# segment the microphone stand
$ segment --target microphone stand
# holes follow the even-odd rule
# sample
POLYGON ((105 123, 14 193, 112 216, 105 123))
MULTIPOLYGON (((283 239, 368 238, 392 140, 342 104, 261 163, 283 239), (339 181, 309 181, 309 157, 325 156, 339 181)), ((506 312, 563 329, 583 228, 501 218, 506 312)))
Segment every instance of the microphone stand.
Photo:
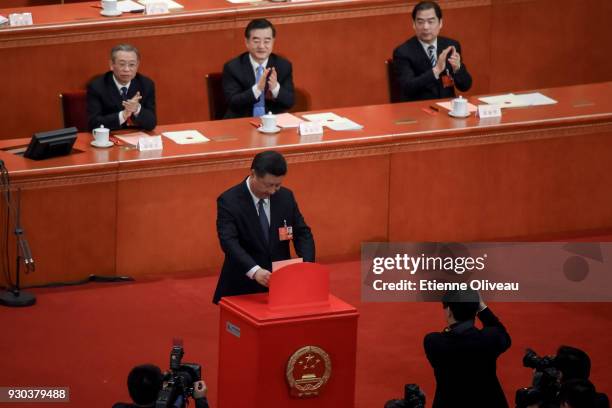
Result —
MULTIPOLYGON (((22 260, 26 268, 26 273, 35 271, 35 266, 28 243, 25 237, 25 232, 21 226, 20 221, 20 189, 17 189, 17 205, 14 234, 16 238, 16 282, 14 287, 8 289, 0 294, 0 304, 9 307, 24 307, 36 304, 36 298, 33 294, 20 290, 20 268, 22 260)), ((10 180, 6 169, 4 163, 0 163, 0 167, 2 172, 2 181, 5 181, 7 210, 10 215, 10 180)))

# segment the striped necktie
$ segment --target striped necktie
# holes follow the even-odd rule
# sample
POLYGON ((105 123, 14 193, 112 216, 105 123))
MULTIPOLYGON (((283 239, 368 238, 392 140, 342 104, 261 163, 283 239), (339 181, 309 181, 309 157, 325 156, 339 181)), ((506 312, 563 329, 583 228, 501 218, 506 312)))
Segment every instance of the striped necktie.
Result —
POLYGON ((129 98, 127 98, 127 94, 128 88, 126 87, 121 87, 121 96, 123 101, 125 101, 129 98))
POLYGON ((435 47, 434 45, 429 45, 428 48, 428 52, 429 58, 432 66, 433 68, 436 64, 437 60, 436 56, 435 47))

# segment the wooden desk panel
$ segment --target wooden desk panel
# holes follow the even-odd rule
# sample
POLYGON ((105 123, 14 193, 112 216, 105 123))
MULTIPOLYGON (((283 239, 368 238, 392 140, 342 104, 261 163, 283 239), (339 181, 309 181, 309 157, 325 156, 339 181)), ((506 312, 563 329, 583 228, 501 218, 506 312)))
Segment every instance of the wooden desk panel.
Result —
MULTIPOLYGON (((128 275, 188 272, 217 274, 222 259, 215 228, 216 196, 246 176, 254 153, 271 148, 284 152, 290 165, 286 185, 295 190, 301 209, 314 232, 319 259, 331 260, 358 255, 361 242, 393 240, 469 241, 547 236, 612 229, 612 162, 607 159, 612 148, 612 82, 580 86, 542 90, 560 102, 554 105, 504 111, 504 117, 496 122, 451 118, 443 112, 432 116, 422 110, 429 102, 344 108, 334 111, 364 124, 364 130, 343 132, 326 131, 324 135, 305 138, 288 128, 275 135, 261 135, 244 119, 162 126, 159 130, 197 129, 212 139, 208 143, 184 146, 165 140, 163 152, 144 152, 116 147, 103 150, 89 147, 90 134, 80 134, 77 147, 82 153, 40 162, 29 161, 0 150, 0 158, 6 162, 15 186, 23 189, 23 220, 40 272, 24 277, 29 284, 86 277, 90 273, 128 275), (81 257, 72 262, 70 256, 76 247, 81 257), (67 272, 66 262, 76 264, 67 272), (412 118, 412 123, 395 123, 412 118)), ((15 146, 25 141, 1 141, 0 148, 15 146)))
MULTIPOLYGON (((92 77, 106 71, 109 48, 120 42, 132 42, 142 50, 143 58, 141 72, 153 78, 157 84, 159 124, 165 124, 209 120, 204 74, 222 70, 223 63, 243 50, 243 30, 249 20, 255 17, 269 17, 278 27, 277 51, 293 61, 296 86, 302 90, 311 103, 297 109, 325 109, 335 107, 379 104, 388 102, 385 60, 390 57, 394 48, 412 35, 410 12, 414 3, 397 0, 350 0, 232 5, 223 0, 188 0, 184 11, 162 16, 145 16, 130 13, 117 18, 101 18, 94 2, 24 8, 0 9, 3 16, 13 11, 33 11, 36 26, 0 29, 0 47, 4 63, 0 67, 0 77, 6 78, 0 110, 0 139, 27 137, 36 131, 53 129, 62 126, 58 96, 60 92, 83 88, 92 77)), ((522 0, 449 0, 441 2, 445 14, 443 34, 461 40, 464 57, 474 77, 472 94, 612 80, 609 67, 612 44, 600 41, 597 47, 585 48, 583 38, 607 38, 605 18, 610 14, 610 2, 595 0, 522 0)))

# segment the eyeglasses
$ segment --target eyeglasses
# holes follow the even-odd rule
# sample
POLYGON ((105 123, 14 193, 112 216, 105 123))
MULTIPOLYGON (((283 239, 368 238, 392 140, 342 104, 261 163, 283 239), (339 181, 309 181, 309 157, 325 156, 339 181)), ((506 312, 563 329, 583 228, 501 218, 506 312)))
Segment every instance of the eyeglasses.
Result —
POLYGON ((128 68, 130 70, 134 70, 138 67, 138 63, 131 62, 131 63, 122 62, 114 63, 114 65, 115 65, 122 69, 128 68))

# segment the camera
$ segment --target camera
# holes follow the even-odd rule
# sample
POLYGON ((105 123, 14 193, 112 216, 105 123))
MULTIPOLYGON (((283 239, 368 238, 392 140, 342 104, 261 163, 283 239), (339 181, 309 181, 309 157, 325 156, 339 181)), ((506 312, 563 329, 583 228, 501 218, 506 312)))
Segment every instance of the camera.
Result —
POLYGON ((193 363, 182 363, 182 358, 184 354, 183 346, 178 345, 174 345, 170 353, 170 370, 165 374, 162 388, 159 392, 155 407, 160 408, 172 407, 181 408, 185 406, 188 398, 192 396, 194 382, 201 381, 201 365, 193 363))
POLYGON ((385 404, 385 408, 424 408, 426 400, 425 394, 422 392, 417 384, 405 384, 404 389, 404 399, 398 399, 390 400, 385 404))
POLYGON ((515 402, 516 408, 524 408, 533 405, 537 405, 541 407, 559 407, 558 394, 560 387, 560 372, 556 366, 556 356, 546 356, 542 357, 538 356, 536 352, 528 348, 522 361, 525 368, 531 368, 535 370, 532 381, 532 386, 518 389, 515 395, 515 402))

